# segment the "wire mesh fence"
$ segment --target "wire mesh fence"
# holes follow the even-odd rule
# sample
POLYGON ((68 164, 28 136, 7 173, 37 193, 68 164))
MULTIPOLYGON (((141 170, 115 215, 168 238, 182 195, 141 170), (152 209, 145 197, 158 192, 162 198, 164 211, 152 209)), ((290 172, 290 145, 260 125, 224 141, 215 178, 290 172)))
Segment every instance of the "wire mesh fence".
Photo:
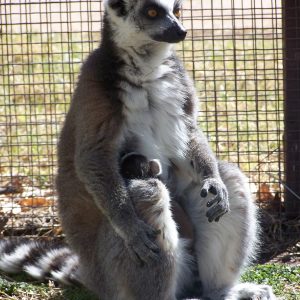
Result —
MULTIPOLYGON (((58 235, 60 231, 55 204, 56 147, 59 131, 69 104, 81 63, 90 51, 98 45, 101 36, 100 31, 104 4, 100 0, 30 1, 26 0, 12 1, 3 0, 0 4, 1 16, 0 39, 0 228, 3 235, 13 234, 58 235)), ((178 52, 195 82, 200 100, 199 113, 199 124, 209 137, 212 146, 219 158, 238 163, 249 177, 254 198, 264 208, 280 216, 284 208, 284 153, 283 144, 284 116, 282 4, 280 0, 232 0, 190 1, 184 3, 182 19, 189 32, 186 40, 178 46, 178 52)))

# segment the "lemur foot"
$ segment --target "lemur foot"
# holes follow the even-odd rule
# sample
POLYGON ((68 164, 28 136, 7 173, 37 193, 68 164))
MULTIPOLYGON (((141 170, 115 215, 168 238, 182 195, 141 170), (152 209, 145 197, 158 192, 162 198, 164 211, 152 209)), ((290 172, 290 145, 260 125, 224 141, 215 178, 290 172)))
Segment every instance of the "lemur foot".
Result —
POLYGON ((188 298, 184 300, 275 300, 277 299, 273 292, 271 287, 267 285, 260 285, 249 283, 241 283, 243 284, 238 284, 231 289, 229 293, 222 291, 217 291, 205 296, 198 298, 188 298))
POLYGON ((249 283, 241 283, 232 288, 232 289, 229 294, 225 299, 226 300, 275 300, 277 299, 273 292, 271 287, 267 285, 260 285, 249 283))
POLYGON ((215 196, 207 202, 207 207, 209 208, 206 214, 207 217, 209 222, 215 221, 218 222, 222 216, 228 212, 229 210, 229 206, 228 193, 226 187, 222 181, 221 179, 210 178, 204 179, 202 184, 200 196, 204 198, 207 197, 207 196, 209 192, 215 196))

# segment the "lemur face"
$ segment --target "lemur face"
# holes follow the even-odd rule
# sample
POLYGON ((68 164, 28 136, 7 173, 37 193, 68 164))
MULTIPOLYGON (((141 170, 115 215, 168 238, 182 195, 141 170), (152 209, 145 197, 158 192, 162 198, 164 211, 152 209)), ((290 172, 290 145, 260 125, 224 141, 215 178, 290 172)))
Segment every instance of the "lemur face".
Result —
POLYGON ((131 153, 127 154, 121 158, 121 175, 126 179, 141 179, 154 178, 160 175, 161 173, 161 166, 159 161, 154 159, 155 160, 148 160, 145 156, 135 153, 131 153))
POLYGON ((147 43, 154 42, 176 43, 184 40, 187 32, 179 20, 180 16, 181 0, 106 0, 106 10, 109 16, 113 26, 113 30, 118 34, 119 32, 119 38, 126 39, 127 43, 133 42, 133 47, 136 43, 146 45, 147 43))

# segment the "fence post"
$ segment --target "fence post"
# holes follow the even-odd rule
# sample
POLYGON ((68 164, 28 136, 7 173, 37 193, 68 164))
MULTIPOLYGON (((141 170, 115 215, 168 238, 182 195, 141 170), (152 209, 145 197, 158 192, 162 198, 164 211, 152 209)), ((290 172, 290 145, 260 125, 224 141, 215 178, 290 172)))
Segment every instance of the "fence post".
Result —
POLYGON ((285 122, 284 144, 285 146, 285 180, 288 188, 285 189, 285 204, 286 214, 288 218, 300 217, 300 199, 298 198, 300 194, 300 0, 282 0, 283 10, 283 29, 284 69, 284 100, 285 122), (289 187, 293 192, 288 189, 289 187))

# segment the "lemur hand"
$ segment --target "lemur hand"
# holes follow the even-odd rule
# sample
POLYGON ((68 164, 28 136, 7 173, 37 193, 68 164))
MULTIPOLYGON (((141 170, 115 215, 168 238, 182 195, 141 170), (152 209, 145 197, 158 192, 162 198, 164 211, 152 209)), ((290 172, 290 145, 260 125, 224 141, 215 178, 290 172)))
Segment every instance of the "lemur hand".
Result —
POLYGON ((139 264, 142 265, 152 263, 150 262, 159 260, 159 248, 154 241, 158 233, 158 232, 144 222, 139 220, 134 232, 126 243, 131 258, 139 264))
POLYGON ((203 180, 201 190, 201 194, 200 194, 203 198, 207 197, 209 192, 215 196, 207 202, 207 207, 209 208, 206 214, 207 217, 209 222, 215 221, 218 222, 221 217, 226 213, 229 211, 229 205, 228 194, 226 186, 224 184, 221 179, 212 178, 208 178, 203 180))

